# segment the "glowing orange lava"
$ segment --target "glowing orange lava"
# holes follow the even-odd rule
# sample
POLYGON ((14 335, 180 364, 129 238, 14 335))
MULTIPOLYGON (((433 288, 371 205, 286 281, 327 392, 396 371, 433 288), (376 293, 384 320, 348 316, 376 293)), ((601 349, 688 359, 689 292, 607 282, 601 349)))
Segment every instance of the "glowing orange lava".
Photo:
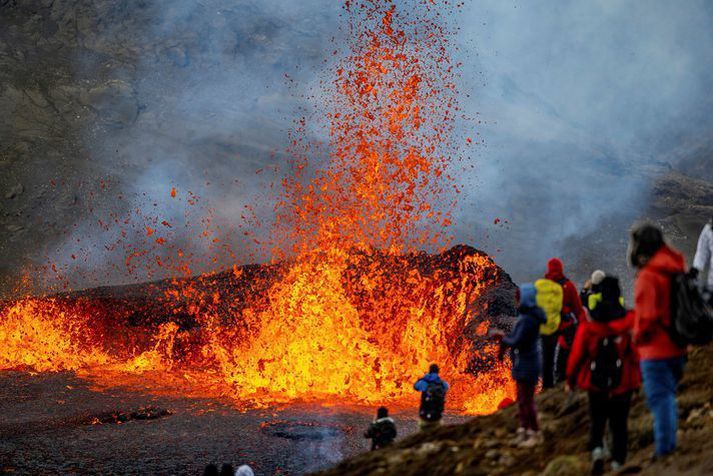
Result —
POLYGON ((185 395, 211 387, 245 406, 304 401, 413 405, 419 400, 411 384, 434 361, 452 386, 448 408, 474 414, 491 412, 514 391, 507 368, 495 360, 495 345, 484 338, 489 325, 484 301, 473 319, 472 306, 489 288, 512 285, 490 258, 470 248, 457 247, 438 255, 416 251, 423 248, 446 248, 456 186, 447 172, 455 153, 451 141, 458 109, 447 32, 440 1, 417 1, 406 10, 387 0, 345 1, 348 49, 335 66, 334 78, 328 91, 329 144, 326 159, 312 165, 313 145, 303 138, 304 120, 294 133, 291 149, 293 175, 284 180, 271 246, 277 259, 273 265, 234 267, 232 272, 164 282, 130 296, 78 295, 18 301, 0 310, 0 369, 29 368, 38 371, 72 370, 91 377, 104 385, 124 384, 137 375, 157 388, 168 379, 185 395))

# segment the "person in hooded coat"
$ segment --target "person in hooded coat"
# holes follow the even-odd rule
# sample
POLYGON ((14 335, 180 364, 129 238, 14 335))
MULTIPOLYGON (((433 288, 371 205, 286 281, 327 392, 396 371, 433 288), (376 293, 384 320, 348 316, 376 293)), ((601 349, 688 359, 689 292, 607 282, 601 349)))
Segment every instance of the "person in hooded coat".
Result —
POLYGON ((224 463, 221 467, 220 472, 220 476, 234 476, 235 474, 235 470, 232 464, 228 463, 224 463))
POLYGON ((547 348, 543 347, 543 386, 547 388, 553 386, 552 384, 560 381, 564 381, 566 377, 566 366, 568 355, 574 339, 578 323, 585 318, 585 312, 576 286, 564 273, 564 267, 562 261, 557 258, 552 258, 547 263, 548 269, 544 278, 555 282, 562 287, 562 299, 561 318, 557 333, 556 347, 552 349, 551 345, 547 348), (554 383, 550 378, 554 372, 554 383))
POLYGON ((208 464, 205 468, 203 474, 205 476, 219 476, 219 471, 217 465, 213 464, 208 464))
POLYGON ((505 350, 509 348, 512 361, 512 376, 517 386, 517 394, 518 414, 520 426, 518 429, 517 442, 520 446, 528 447, 536 445, 541 441, 534 398, 536 388, 541 372, 541 360, 539 344, 540 337, 539 332, 540 326, 546 322, 545 312, 537 305, 536 296, 536 287, 532 284, 528 283, 520 286, 519 295, 518 317, 512 332, 505 336, 501 335, 500 356, 501 360, 505 350))
POLYGON ((616 471, 622 467, 626 460, 628 443, 628 429, 627 422, 633 392, 640 387, 641 379, 638 353, 633 345, 630 331, 634 316, 624 308, 621 301, 621 291, 618 278, 606 276, 600 283, 599 290, 601 295, 596 306, 579 325, 567 365, 567 384, 569 388, 577 387, 589 393, 590 430, 589 448, 592 453, 593 466, 592 474, 602 474, 604 470, 604 432, 608 421, 613 440, 612 459, 612 470, 616 471), (615 348, 620 366, 611 367, 610 388, 600 388, 597 381, 592 376, 604 339, 608 339, 615 348))
POLYGON ((377 411, 377 418, 369 426, 367 430, 364 434, 364 437, 372 439, 372 444, 371 449, 372 451, 386 447, 391 445, 397 436, 397 432, 394 420, 388 415, 388 409, 384 407, 380 407, 377 411))
POLYGON ((662 230, 653 225, 645 223, 633 228, 630 236, 629 253, 629 264, 638 269, 634 288, 635 310, 635 318, 633 326, 633 338, 640 354, 644 389, 648 406, 653 415, 654 421, 655 457, 662 457, 671 454, 676 448, 677 421, 678 417, 677 393, 678 383, 682 377, 687 349, 675 343, 668 331, 671 324, 671 296, 672 276, 685 272, 685 261, 683 255, 670 247, 664 241, 662 230))
POLYGON ((708 265, 708 274, 706 283, 704 284, 713 304, 713 216, 704 227, 699 237, 692 267, 692 270, 696 275, 703 272, 708 265))

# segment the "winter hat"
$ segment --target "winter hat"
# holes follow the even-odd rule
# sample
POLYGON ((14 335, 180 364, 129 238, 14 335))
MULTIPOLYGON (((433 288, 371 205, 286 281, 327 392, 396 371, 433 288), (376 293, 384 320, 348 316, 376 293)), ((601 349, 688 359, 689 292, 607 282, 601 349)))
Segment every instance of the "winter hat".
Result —
POLYGON ((235 472, 235 476, 254 476, 254 473, 250 466, 246 465, 241 465, 235 472))
POLYGON ((592 273, 591 277, 591 281, 592 285, 599 285, 606 276, 605 272, 601 270, 596 270, 592 273))

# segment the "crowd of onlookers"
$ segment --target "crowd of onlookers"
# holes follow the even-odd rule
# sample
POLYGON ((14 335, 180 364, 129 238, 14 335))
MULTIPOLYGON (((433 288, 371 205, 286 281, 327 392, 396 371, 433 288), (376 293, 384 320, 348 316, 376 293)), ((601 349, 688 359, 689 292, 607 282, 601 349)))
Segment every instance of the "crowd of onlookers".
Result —
MULTIPOLYGON (((713 217, 701 233, 692 268, 687 271, 683 255, 667 244, 660 228, 648 223, 635 226, 630 235, 628 262, 636 271, 633 307, 627 307, 618 278, 602 270, 595 270, 579 292, 575 284, 565 275, 562 261, 556 258, 549 260, 544 276, 534 282, 520 285, 517 290, 518 316, 510 333, 494 330, 490 335, 500 343, 500 360, 509 350, 513 378, 516 384, 519 426, 513 444, 523 448, 531 448, 543 443, 534 397, 539 384, 546 390, 563 381, 566 393, 578 389, 588 393, 590 424, 589 445, 592 457, 592 474, 602 474, 608 459, 614 472, 621 469, 626 462, 628 445, 628 416, 633 394, 643 385, 647 405, 652 414, 655 449, 652 459, 666 458, 675 451, 678 419, 677 388, 683 374, 689 342, 706 342, 712 338, 687 341, 677 334, 674 322, 681 311, 680 295, 675 291, 680 275, 694 281, 713 261, 713 217), (611 439, 611 449, 606 443, 605 434, 608 427, 611 439)), ((428 372, 413 385, 420 392, 419 429, 427 431, 439 426, 442 418, 449 385, 439 375, 439 366, 432 363, 428 372)), ((396 426, 386 407, 380 407, 364 435, 372 441, 372 451, 391 445, 397 436, 396 426)), ((227 463, 220 470, 213 464, 206 468, 204 475, 253 476, 251 468, 243 465, 236 471, 227 463)), ((708 279, 699 298, 710 302, 713 289, 713 271, 709 271, 708 279)), ((711 323, 710 306, 703 309, 711 323)), ((713 323, 707 333, 713 335, 713 323)))
MULTIPOLYGON (((628 416, 633 394, 643 385, 647 405, 652 414, 655 449, 652 459, 666 458, 675 451, 678 419, 677 386, 683 375, 689 344, 709 342, 713 333, 711 310, 713 282, 713 217, 701 232, 692 268, 687 269, 683 255, 667 244, 661 229, 649 223, 635 225, 630 235, 627 263, 636 270, 633 306, 627 306, 617 277, 602 270, 595 270, 579 292, 575 284, 565 276, 562 260, 552 258, 543 277, 534 282, 520 285, 517 292, 518 316, 511 332, 492 331, 491 335, 500 342, 500 359, 509 350, 512 366, 512 377, 516 383, 519 426, 513 444, 525 448, 535 447, 542 442, 534 396, 540 382, 543 389, 553 388, 558 382, 564 382, 564 391, 582 390, 588 393, 590 424, 589 444, 592 457, 592 474, 602 474, 609 459, 615 472, 626 463, 628 444, 628 416), (687 333, 699 331, 695 326, 700 324, 700 336, 683 336, 676 319, 688 319, 687 333), (694 281, 709 267, 708 279, 700 289, 695 284, 694 296, 688 284, 694 281), (680 314, 690 311, 704 313, 705 323, 680 314), (679 301, 697 297, 703 307, 679 301), (605 434, 608 427, 611 439, 611 449, 606 443, 605 434)), ((438 366, 433 364, 427 373, 413 385, 422 394, 419 414, 421 430, 431 430, 441 422, 448 384, 440 378, 438 366)), ((390 445, 396 437, 396 425, 382 406, 364 436, 372 439, 372 450, 390 445)))

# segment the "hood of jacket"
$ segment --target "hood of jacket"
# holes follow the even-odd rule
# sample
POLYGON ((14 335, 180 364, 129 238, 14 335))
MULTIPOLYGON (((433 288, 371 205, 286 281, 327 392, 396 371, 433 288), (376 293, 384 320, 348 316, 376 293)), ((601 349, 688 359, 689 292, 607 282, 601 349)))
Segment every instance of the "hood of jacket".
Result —
POLYGON ((564 269, 562 261, 558 258, 551 258, 547 264, 547 273, 545 274, 545 278, 558 282, 566 279, 564 273, 564 269))
POLYGON ((441 380, 439 376, 439 374, 433 373, 426 373, 421 379, 427 382, 437 382, 441 380))
POLYGON ((646 264, 643 269, 648 270, 662 274, 670 275, 682 272, 685 270, 685 259, 682 254, 666 245, 663 245, 652 257, 646 264))
POLYGON ((520 297, 519 312, 523 315, 528 315, 534 318, 538 324, 544 324, 547 319, 543 310, 537 306, 536 296, 538 295, 534 284, 530 283, 525 283, 520 285, 520 297))
POLYGON ((527 309, 536 307, 536 289, 533 283, 525 283, 520 285, 520 300, 519 307, 527 309))

